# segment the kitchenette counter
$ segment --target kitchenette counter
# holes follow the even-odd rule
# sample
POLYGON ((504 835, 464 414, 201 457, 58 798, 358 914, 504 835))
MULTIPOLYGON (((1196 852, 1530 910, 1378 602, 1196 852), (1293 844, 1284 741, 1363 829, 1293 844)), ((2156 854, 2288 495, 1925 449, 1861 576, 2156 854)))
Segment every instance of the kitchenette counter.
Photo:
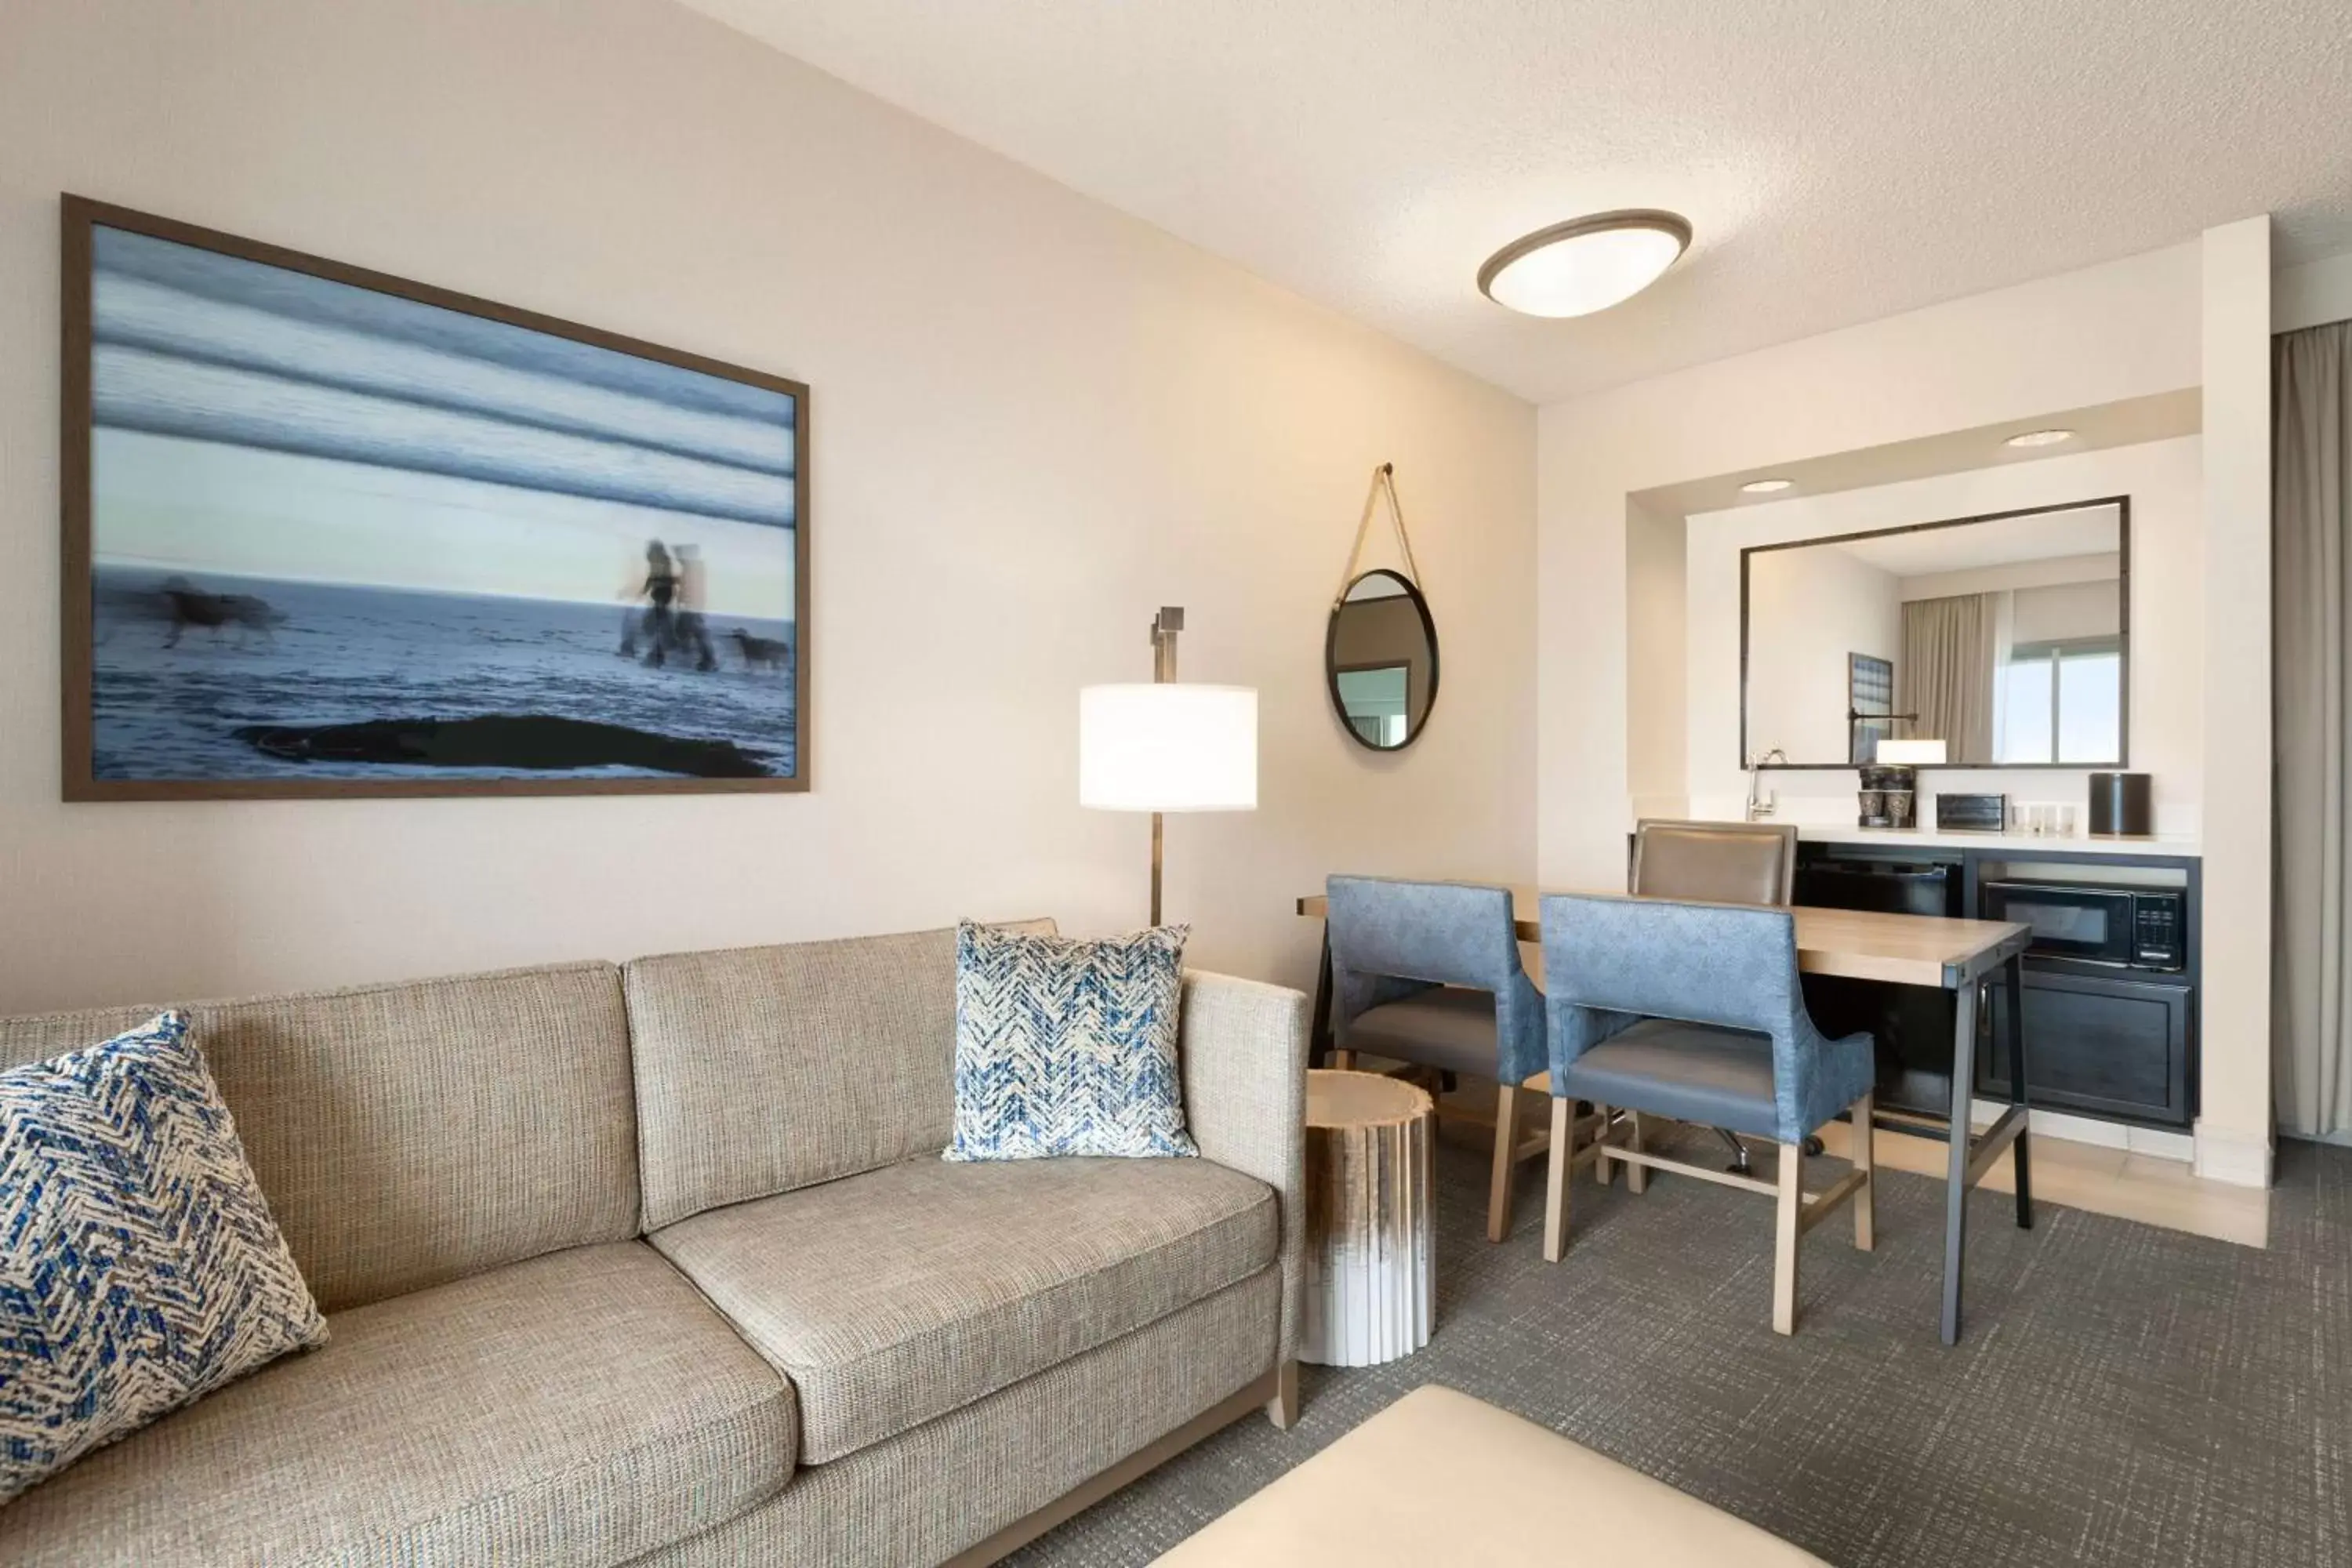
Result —
MULTIPOLYGON (((2021 921, 2033 931, 2017 996, 1994 995, 1988 1016, 2022 1006, 2034 1044, 2031 1077, 2035 1116, 2061 1113, 2185 1135, 2194 1122, 2200 1092, 2198 1014, 2202 876, 2199 844, 2191 835, 2111 837, 1859 828, 1849 822, 1787 823, 1800 833, 1793 891, 1797 905, 2021 921)), ((1881 1103, 1938 1107, 1953 1093, 1941 1076, 1950 1002, 1933 996, 1832 994, 1809 979, 1806 994, 1817 1025, 1833 1035, 1869 1029, 1877 1040, 1882 1080, 1881 1103)), ((1978 1059, 1971 1091, 1982 1098, 2006 1082, 2007 1065, 1996 1042, 1978 1059)))
POLYGON ((1797 823, 1802 842, 1913 847, 1963 849, 2019 854, 2116 857, 2175 857, 2195 858, 2200 856, 2200 840, 2186 836, 2071 837, 1990 831, 1862 828, 1850 823, 1797 823))

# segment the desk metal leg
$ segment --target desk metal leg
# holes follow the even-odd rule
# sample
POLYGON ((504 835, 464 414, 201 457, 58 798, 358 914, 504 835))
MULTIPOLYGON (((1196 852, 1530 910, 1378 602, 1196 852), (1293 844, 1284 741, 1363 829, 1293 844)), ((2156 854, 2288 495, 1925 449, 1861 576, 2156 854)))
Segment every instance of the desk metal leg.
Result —
MULTIPOLYGON (((2011 1101, 2015 1106, 2027 1106, 2025 1032, 2022 1021, 2022 954, 2013 956, 2003 964, 2011 1101)), ((2030 1125, 2018 1131, 2012 1147, 2015 1218, 2018 1227, 2031 1230, 2032 1222, 2029 1151, 2030 1125)))
POLYGON ((1948 1346, 1956 1343, 1958 1336, 1964 1266, 1966 1203, 1969 1184, 1971 1114, 1970 1110, 1980 984, 1973 977, 1958 987, 1955 998, 1955 1028, 1949 1116, 1946 1239, 1941 1319, 1941 1342, 1948 1346))
POLYGON ((1331 952, 1327 921, 1321 945, 1310 1030, 1310 1065, 1320 1068, 1328 1066, 1333 1039, 1331 1027, 1332 987, 1331 952))

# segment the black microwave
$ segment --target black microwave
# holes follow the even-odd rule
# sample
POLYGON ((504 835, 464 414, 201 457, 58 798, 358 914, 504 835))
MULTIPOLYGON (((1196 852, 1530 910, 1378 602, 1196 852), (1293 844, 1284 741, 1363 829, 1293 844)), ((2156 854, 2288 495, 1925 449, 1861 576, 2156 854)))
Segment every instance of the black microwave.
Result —
POLYGON ((1984 918, 2021 922, 2032 928, 2031 952, 2148 970, 2179 971, 2187 968, 2187 896, 2180 890, 1989 879, 1980 888, 1980 912, 1984 918))

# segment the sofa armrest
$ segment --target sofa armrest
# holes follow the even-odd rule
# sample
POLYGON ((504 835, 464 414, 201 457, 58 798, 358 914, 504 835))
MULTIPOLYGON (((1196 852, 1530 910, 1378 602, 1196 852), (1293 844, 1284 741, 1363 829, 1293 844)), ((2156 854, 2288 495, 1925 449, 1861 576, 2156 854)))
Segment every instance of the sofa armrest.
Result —
POLYGON ((1282 1289, 1277 1366, 1295 1360, 1303 1280, 1305 1076, 1309 1054, 1309 1000, 1298 991, 1197 970, 1186 973, 1181 1003, 1179 1052, 1188 1129, 1204 1157, 1267 1183, 1277 1194, 1282 1289))

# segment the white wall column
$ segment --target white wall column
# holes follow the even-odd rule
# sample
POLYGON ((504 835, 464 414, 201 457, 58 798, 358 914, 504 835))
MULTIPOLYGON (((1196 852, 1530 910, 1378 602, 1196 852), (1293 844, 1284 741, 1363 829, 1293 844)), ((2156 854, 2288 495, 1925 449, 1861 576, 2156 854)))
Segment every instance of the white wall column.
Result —
POLYGON ((2272 844, 2271 573, 2271 222, 2265 215, 2205 231, 2201 245, 2205 549, 2205 776, 2201 1026, 2201 1112, 2196 1128, 2198 1173, 2241 1184, 2267 1185, 2272 1163, 2270 996, 2272 844))

